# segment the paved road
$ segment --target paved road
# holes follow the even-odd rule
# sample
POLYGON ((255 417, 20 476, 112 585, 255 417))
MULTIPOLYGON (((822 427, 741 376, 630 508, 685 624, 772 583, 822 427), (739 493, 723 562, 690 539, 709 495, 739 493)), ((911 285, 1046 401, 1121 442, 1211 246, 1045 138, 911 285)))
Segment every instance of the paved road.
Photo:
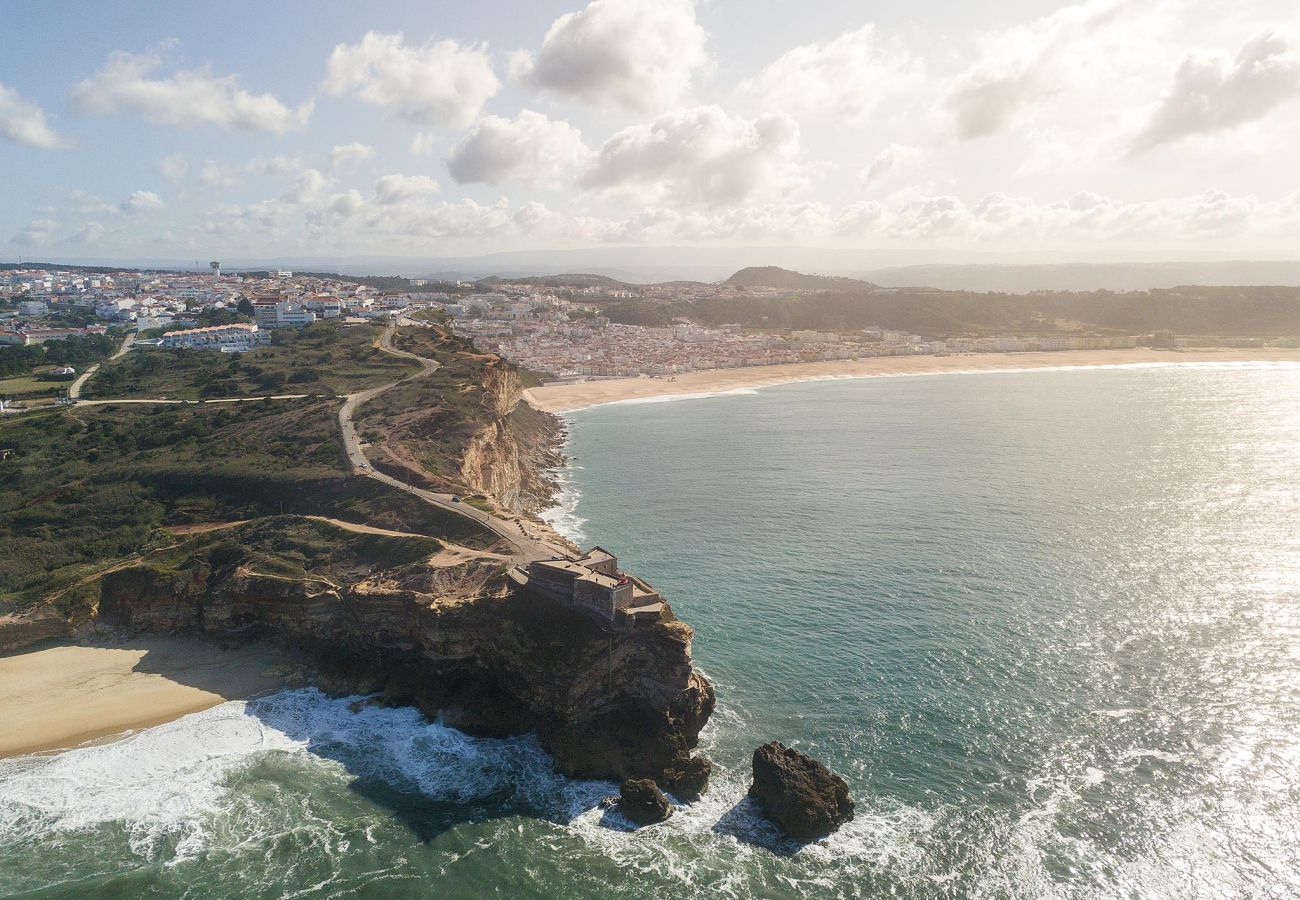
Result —
POLYGON ((451 494, 437 493, 412 486, 372 468, 365 456, 352 418, 357 407, 401 383, 426 376, 438 368, 438 362, 391 347, 391 341, 396 325, 389 324, 378 341, 379 347, 389 353, 414 360, 421 364, 421 371, 397 382, 348 395, 339 412, 339 419, 345 450, 354 473, 369 477, 416 496, 430 504, 478 522, 510 544, 514 561, 523 564, 533 560, 553 558, 564 551, 532 537, 519 521, 501 519, 465 503, 454 501, 451 494))
MULTIPOLYGON (((511 546, 513 560, 521 565, 533 560, 551 558, 564 553, 565 549, 547 543, 532 536, 521 520, 499 518, 466 503, 453 500, 453 495, 429 491, 412 486, 374 469, 366 458, 352 417, 357 407, 401 383, 429 375, 439 367, 438 362, 392 347, 391 341, 398 325, 423 325, 417 322, 401 319, 385 328, 377 343, 380 349, 393 355, 413 360, 421 365, 420 371, 392 383, 346 395, 338 414, 345 451, 354 474, 366 476, 411 494, 430 504, 477 522, 496 534, 511 546)), ((91 367, 70 386, 69 393, 77 406, 128 404, 154 404, 177 405, 251 402, 269 399, 276 400, 304 399, 312 394, 286 394, 263 397, 220 398, 203 401, 178 399, 115 399, 83 400, 79 398, 81 387, 100 367, 96 365, 91 367)), ((129 350, 135 336, 131 334, 111 359, 119 358, 129 350)))
MULTIPOLYGON (((77 400, 84 385, 99 369, 101 364, 96 364, 90 367, 69 386, 68 397, 73 400, 77 400)), ((129 351, 136 338, 136 332, 129 332, 122 344, 116 352, 108 358, 110 362, 123 356, 129 351)))
POLYGON ((228 398, 208 398, 201 400, 154 398, 128 398, 85 400, 76 400, 76 406, 134 404, 161 404, 190 405, 240 403, 270 400, 293 400, 314 397, 326 398, 336 395, 283 394, 228 398))

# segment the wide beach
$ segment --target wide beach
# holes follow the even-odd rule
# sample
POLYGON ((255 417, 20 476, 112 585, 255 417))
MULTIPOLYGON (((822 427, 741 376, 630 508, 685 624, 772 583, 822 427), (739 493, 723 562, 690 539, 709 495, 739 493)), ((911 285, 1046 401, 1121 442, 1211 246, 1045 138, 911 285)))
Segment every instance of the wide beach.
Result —
POLYGON ((159 724, 235 699, 244 699, 284 686, 286 667, 281 653, 256 645, 227 651, 203 640, 149 636, 104 646, 58 645, 0 656, 0 758, 76 746, 85 742, 159 724))
POLYGON ((825 379, 1049 368, 1220 362, 1277 362, 1300 363, 1300 349, 1269 349, 1123 350, 1076 351, 875 357, 865 359, 707 370, 679 375, 672 378, 627 378, 542 386, 525 391, 524 398, 538 409, 557 414, 600 404, 740 390, 786 383, 825 379))

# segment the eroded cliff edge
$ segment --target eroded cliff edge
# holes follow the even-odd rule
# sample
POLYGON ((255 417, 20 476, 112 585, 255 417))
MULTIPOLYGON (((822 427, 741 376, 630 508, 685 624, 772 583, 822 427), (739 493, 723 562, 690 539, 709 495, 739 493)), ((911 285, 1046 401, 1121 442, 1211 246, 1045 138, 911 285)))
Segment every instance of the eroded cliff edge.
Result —
MULTIPOLYGON (((390 702, 410 703, 472 734, 499 736, 535 730, 563 773, 581 777, 652 778, 684 799, 703 788, 709 763, 691 753, 714 705, 713 688, 691 665, 691 629, 668 609, 656 620, 614 630, 578 611, 513 586, 506 574, 510 562, 491 535, 363 478, 340 478, 325 467, 330 409, 283 413, 258 407, 226 415, 203 409, 170 411, 169 427, 203 432, 202 456, 183 472, 162 436, 128 458, 132 476, 161 518, 135 550, 76 571, 42 599, 0 618, 0 653, 52 637, 91 639, 104 630, 202 634, 232 643, 255 639, 272 640, 316 660, 318 684, 336 693, 377 693, 390 702), (215 451, 228 445, 238 454, 259 453, 257 473, 230 474, 214 488, 215 451), (321 434, 320 472, 302 473, 301 451, 306 415, 321 434)), ((548 504, 553 485, 546 471, 561 461, 562 422, 520 403, 520 374, 497 357, 477 353, 445 331, 425 330, 406 345, 440 361, 434 376, 397 387, 363 417, 372 461, 483 500, 505 515, 530 515, 548 504)), ((114 428, 157 429, 157 415, 128 408, 109 416, 92 409, 68 420, 41 471, 34 464, 39 434, 30 439, 34 473, 82 465, 83 444, 100 445, 98 418, 114 428)))
POLYGON ((258 574, 255 560, 223 552, 217 563, 196 555, 176 570, 141 564, 109 573, 98 584, 92 630, 99 628, 204 634, 231 641, 270 638, 316 659, 320 684, 333 693, 379 693, 392 702, 408 703, 474 735, 501 736, 535 730, 563 773, 584 777, 653 777, 670 789, 676 786, 674 772, 699 766, 689 762, 698 735, 713 709, 713 687, 691 666, 691 628, 670 614, 655 623, 625 631, 607 631, 586 616, 520 590, 511 590, 496 561, 477 559, 440 565, 440 556, 380 571, 347 583, 258 574))

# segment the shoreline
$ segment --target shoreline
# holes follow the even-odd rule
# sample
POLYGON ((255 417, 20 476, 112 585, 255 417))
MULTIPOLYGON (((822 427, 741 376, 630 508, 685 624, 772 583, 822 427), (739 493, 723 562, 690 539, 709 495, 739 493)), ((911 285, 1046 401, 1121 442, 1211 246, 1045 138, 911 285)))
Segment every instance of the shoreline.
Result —
POLYGON ((607 404, 691 399, 799 382, 907 375, 1011 372, 1044 369, 1105 368, 1128 366, 1153 366, 1216 363, 1300 363, 1300 349, 1280 348, 1258 349, 1227 348, 1180 350, 1096 350, 875 357, 862 359, 704 370, 675 376, 674 381, 663 378, 634 377, 529 388, 523 395, 526 402, 545 413, 562 414, 607 404))
POLYGON ((104 645, 57 643, 0 655, 0 759, 70 749, 169 722, 232 700, 242 700, 289 686, 292 663, 282 652, 259 644, 226 650, 202 638, 143 635, 104 645))

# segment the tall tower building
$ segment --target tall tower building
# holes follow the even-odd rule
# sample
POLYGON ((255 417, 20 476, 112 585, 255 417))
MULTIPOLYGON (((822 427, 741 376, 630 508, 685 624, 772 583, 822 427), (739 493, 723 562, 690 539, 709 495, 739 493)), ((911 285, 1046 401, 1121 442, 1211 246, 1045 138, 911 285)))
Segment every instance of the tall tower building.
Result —
POLYGON ((216 278, 220 278, 221 274, 221 262, 213 260, 209 265, 213 275, 216 278))

